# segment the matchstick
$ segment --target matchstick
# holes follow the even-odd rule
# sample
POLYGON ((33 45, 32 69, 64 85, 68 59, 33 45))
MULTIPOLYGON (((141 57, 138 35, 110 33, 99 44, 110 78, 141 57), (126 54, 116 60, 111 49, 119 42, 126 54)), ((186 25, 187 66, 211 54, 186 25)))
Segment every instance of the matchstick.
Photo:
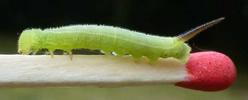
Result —
POLYGON ((0 55, 0 87, 43 87, 66 86, 87 86, 112 87, 135 86, 145 85, 168 84, 175 84, 178 86, 194 89, 206 91, 213 91, 222 90, 228 87, 232 84, 236 77, 236 70, 234 65, 230 59, 223 54, 215 52, 201 52, 199 53, 191 54, 188 64, 184 64, 178 60, 173 58, 160 59, 154 64, 149 63, 148 59, 142 58, 138 60, 134 60, 131 56, 125 56, 121 57, 117 56, 95 55, 74 55, 72 60, 66 55, 56 55, 52 58, 48 55, 0 55), (210 63, 215 63, 213 64, 207 65, 210 63), (195 68, 200 66, 202 68, 195 68), (216 71, 222 71, 217 73, 216 71))

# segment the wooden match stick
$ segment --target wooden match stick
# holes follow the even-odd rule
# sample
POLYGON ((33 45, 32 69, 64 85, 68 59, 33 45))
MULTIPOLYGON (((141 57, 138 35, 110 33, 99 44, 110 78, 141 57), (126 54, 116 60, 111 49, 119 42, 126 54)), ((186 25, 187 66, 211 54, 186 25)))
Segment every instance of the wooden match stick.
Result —
POLYGON ((53 59, 48 55, 0 55, 0 87, 21 87, 40 86, 44 87, 53 86, 78 86, 83 85, 110 86, 135 85, 156 84, 173 83, 184 80, 186 72, 184 65, 177 60, 172 58, 168 59, 161 59, 155 64, 149 64, 145 57, 138 61, 134 61, 133 57, 120 57, 101 55, 73 55, 73 59, 71 61, 68 55, 55 55, 53 59))
POLYGON ((225 89, 231 85, 234 81, 236 77, 236 69, 231 59, 224 54, 212 51, 206 52, 200 52, 191 54, 189 60, 186 65, 182 63, 178 60, 173 58, 160 59, 154 64, 150 64, 147 58, 142 58, 139 60, 135 60, 130 56, 118 57, 114 56, 98 55, 74 55, 72 60, 66 55, 55 55, 53 59, 48 55, 0 55, 0 87, 41 87, 64 86, 86 86, 90 85, 104 87, 111 87, 134 86, 145 85, 164 84, 168 83, 187 88, 205 91, 216 91, 225 89))

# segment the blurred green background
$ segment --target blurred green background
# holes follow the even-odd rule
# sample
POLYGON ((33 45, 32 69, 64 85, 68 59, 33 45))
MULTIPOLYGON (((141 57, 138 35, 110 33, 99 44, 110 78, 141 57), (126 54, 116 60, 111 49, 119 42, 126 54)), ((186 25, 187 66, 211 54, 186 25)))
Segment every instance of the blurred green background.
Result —
POLYGON ((60 88, 0 88, 0 100, 66 100, 70 99, 77 100, 150 100, 200 100, 248 100, 248 69, 247 65, 248 47, 246 40, 247 40, 248 12, 248 0, 77 0, 0 0, 0 54, 16 54, 18 35, 23 29, 30 28, 43 28, 75 24, 102 24, 118 26, 140 31, 152 34, 164 36, 175 36, 203 23, 221 17, 226 17, 225 21, 208 30, 203 32, 188 42, 193 47, 193 52, 207 50, 215 50, 229 55, 234 61, 237 66, 238 76, 237 80, 232 87, 226 90, 218 92, 204 92, 185 89, 169 85, 131 87, 119 88, 76 87, 60 88))

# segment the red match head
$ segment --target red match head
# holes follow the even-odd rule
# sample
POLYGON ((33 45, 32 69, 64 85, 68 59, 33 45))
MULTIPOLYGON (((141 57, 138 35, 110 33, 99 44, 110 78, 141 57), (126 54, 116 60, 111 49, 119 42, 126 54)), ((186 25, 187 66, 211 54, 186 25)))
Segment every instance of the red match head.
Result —
POLYGON ((208 51, 206 52, 202 52, 192 53, 187 64, 187 68, 188 72, 187 80, 182 82, 177 83, 176 85, 182 87, 199 90, 206 91, 215 91, 222 90, 227 88, 233 83, 236 78, 236 69, 234 64, 230 58, 224 54, 213 51, 208 51))

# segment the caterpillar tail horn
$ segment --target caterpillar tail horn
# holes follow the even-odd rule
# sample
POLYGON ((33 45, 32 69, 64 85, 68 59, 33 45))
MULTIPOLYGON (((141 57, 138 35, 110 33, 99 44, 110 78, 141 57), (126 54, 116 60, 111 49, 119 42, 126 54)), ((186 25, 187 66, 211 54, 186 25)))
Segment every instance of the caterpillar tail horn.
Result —
POLYGON ((219 23, 225 19, 226 18, 223 17, 216 19, 201 25, 194 28, 190 30, 185 32, 185 33, 178 36, 177 37, 178 39, 184 41, 185 42, 197 35, 199 33, 215 25, 219 23))

